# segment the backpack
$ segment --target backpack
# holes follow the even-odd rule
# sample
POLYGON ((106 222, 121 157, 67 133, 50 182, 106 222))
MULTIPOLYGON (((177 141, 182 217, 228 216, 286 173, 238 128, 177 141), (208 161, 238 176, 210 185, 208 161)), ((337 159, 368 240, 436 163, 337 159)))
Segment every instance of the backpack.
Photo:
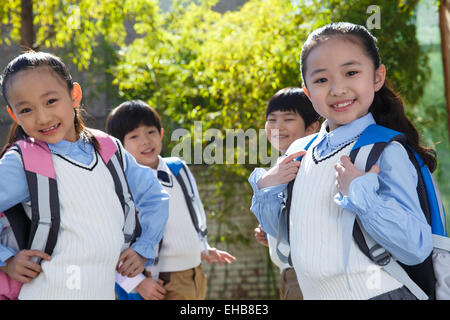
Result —
MULTIPOLYGON (((347 267, 350 247, 352 236, 361 251, 376 264, 382 268, 406 287, 420 300, 435 299, 443 300, 450 299, 450 240, 447 236, 445 212, 439 190, 429 170, 418 154, 407 144, 405 135, 397 131, 375 124, 373 124, 366 128, 354 145, 350 153, 350 159, 359 170, 366 172, 374 165, 387 145, 395 140, 403 145, 417 172, 418 178, 417 192, 422 210, 432 230, 433 236, 433 252, 422 263, 412 266, 405 265, 395 260, 391 254, 374 241, 362 227, 354 213, 344 210, 342 231, 343 243, 343 257, 344 267, 347 277, 347 267)), ((288 184, 285 202, 280 215, 281 226, 279 232, 281 231, 278 242, 289 242, 289 214, 294 180, 288 184), (284 226, 286 231, 281 230, 284 226)), ((279 257, 292 265, 291 257, 277 250, 279 257)), ((314 135, 305 148, 306 151, 317 135, 314 135)))
MULTIPOLYGON (((16 149, 21 157, 29 189, 31 205, 31 220, 27 215, 21 203, 16 205, 0 214, 0 244, 17 251, 25 249, 44 251, 51 256, 57 241, 60 222, 60 208, 56 176, 50 151, 47 144, 39 140, 29 139, 17 141, 12 148, 16 149)), ((111 137, 101 131, 89 129, 100 144, 99 153, 111 174, 114 182, 115 190, 124 211, 125 218, 123 230, 125 242, 122 250, 130 246, 141 233, 141 229, 134 204, 124 172, 124 168, 121 150, 111 137)), ((0 269, 0 300, 7 299, 17 299, 22 285, 23 284, 11 278, 0 269)), ((42 259, 32 256, 32 261, 40 264, 42 259)))

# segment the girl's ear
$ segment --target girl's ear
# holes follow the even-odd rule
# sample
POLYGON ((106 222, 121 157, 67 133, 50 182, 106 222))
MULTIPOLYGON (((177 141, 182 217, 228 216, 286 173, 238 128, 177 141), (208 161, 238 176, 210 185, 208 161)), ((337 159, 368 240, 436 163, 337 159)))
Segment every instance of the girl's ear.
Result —
POLYGON ((160 134, 161 140, 162 141, 164 134, 164 128, 161 128, 160 134))
POLYGON ((82 98, 82 91, 80 85, 76 82, 74 82, 72 92, 71 92, 73 103, 73 108, 75 108, 79 106, 82 98))
POLYGON ((382 63, 375 72, 375 92, 376 92, 381 89, 385 82, 386 76, 386 69, 384 65, 382 63))
POLYGON ((8 112, 8 113, 13 120, 13 121, 17 123, 18 122, 17 119, 16 115, 15 115, 10 106, 7 106, 6 108, 8 112))
POLYGON ((306 135, 310 135, 316 133, 318 130, 320 125, 319 121, 316 121, 312 123, 306 128, 305 133, 306 135))
POLYGON ((304 92, 307 96, 309 99, 310 101, 311 99, 310 94, 308 90, 304 84, 302 84, 302 88, 304 92))

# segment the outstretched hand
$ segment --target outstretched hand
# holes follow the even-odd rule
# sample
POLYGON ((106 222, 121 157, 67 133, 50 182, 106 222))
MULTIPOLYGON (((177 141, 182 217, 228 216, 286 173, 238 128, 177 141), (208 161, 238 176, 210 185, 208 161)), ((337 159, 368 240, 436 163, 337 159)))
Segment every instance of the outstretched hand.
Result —
POLYGON ((292 161, 295 159, 306 154, 306 151, 303 150, 298 152, 291 154, 284 159, 279 163, 273 167, 265 174, 260 179, 257 184, 259 189, 284 184, 289 182, 295 178, 301 163, 300 161, 292 161))
POLYGON ((236 260, 236 258, 227 252, 225 251, 219 250, 215 248, 210 248, 207 255, 204 251, 201 253, 201 257, 202 261, 206 261, 210 264, 214 262, 218 262, 222 267, 224 262, 231 264, 231 262, 236 260))
MULTIPOLYGON (((349 194, 349 190, 350 184, 353 180, 365 174, 366 173, 359 170, 353 164, 348 156, 343 156, 339 159, 341 159, 341 163, 336 163, 334 167, 336 171, 335 176, 336 180, 335 183, 338 190, 345 196, 349 194)), ((380 169, 377 165, 373 165, 367 173, 373 173, 379 174, 380 169)))

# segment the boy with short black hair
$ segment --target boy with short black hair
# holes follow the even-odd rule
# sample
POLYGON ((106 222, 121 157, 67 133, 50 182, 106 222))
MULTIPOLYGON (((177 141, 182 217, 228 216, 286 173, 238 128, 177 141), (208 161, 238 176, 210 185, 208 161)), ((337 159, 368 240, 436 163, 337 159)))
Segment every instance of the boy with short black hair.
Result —
POLYGON ((155 174, 164 188, 170 194, 169 209, 169 216, 159 249, 159 259, 157 265, 146 271, 146 276, 140 275, 116 287, 119 299, 188 300, 200 300, 206 297, 206 277, 201 268, 201 260, 211 263, 216 261, 220 264, 233 262, 236 258, 224 251, 209 247, 206 238, 206 219, 194 177, 184 162, 177 158, 164 158, 160 156, 164 131, 159 115, 154 109, 144 102, 139 100, 131 100, 123 103, 111 111, 107 119, 107 132, 120 140, 127 151, 133 155, 138 163, 152 168, 155 174), (178 171, 185 173, 186 181, 180 179, 178 171), (185 194, 186 190, 194 193, 188 196, 185 194))
MULTIPOLYGON (((266 110, 266 122, 265 127, 269 142, 283 155, 293 141, 303 137, 314 133, 318 130, 320 117, 315 111, 309 99, 305 94, 302 89, 295 87, 288 87, 280 90, 272 96, 268 103, 266 110)), ((264 210, 279 211, 280 207, 268 209, 264 200, 271 196, 277 197, 280 192, 279 188, 269 189, 272 186, 288 182, 294 179, 298 170, 300 162, 287 162, 283 161, 267 171, 262 168, 256 168, 249 177, 249 181, 254 191, 251 210, 257 212, 264 210)), ((276 251, 276 239, 265 232, 260 225, 254 230, 256 240, 261 244, 269 247, 269 251, 271 259, 280 269, 280 298, 284 300, 293 300, 302 299, 302 294, 297 279, 294 268, 287 263, 283 263, 278 257, 276 251)))

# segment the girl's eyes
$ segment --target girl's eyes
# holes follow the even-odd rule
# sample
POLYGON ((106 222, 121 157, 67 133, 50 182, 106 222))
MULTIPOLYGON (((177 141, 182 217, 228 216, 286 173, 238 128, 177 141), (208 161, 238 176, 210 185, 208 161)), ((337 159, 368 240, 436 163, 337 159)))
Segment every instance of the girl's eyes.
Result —
POLYGON ((20 114, 24 114, 30 112, 31 112, 31 108, 24 108, 20 110, 19 113, 20 114))
POLYGON ((47 103, 48 104, 52 104, 58 101, 57 99, 49 99, 47 103))
POLYGON ((313 82, 316 83, 323 83, 327 82, 327 79, 325 78, 319 78, 321 79, 317 79, 317 80, 313 82))
POLYGON ((357 71, 350 71, 345 74, 348 76, 352 76, 357 74, 359 72, 357 71))

